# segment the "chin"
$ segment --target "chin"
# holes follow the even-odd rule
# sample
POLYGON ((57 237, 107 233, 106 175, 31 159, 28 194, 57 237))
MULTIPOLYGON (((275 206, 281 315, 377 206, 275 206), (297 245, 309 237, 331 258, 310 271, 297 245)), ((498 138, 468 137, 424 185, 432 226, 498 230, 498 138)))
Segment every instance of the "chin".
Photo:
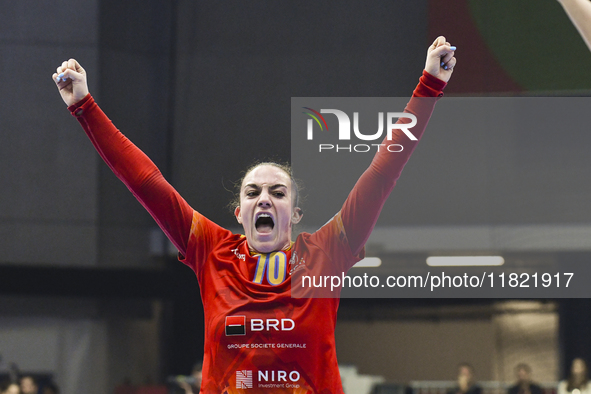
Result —
POLYGON ((283 245, 277 239, 274 234, 270 234, 262 235, 257 234, 256 237, 251 244, 251 247, 255 250, 261 253, 270 253, 281 250, 283 245))
POLYGON ((289 238, 282 239, 278 236, 281 235, 275 230, 270 233, 264 234, 259 234, 256 230, 251 233, 252 238, 249 241, 250 248, 260 253, 270 253, 283 250, 284 246, 289 245, 289 238))
POLYGON ((281 249, 281 247, 271 243, 272 242, 256 242, 253 244, 253 248, 257 251, 261 253, 271 253, 277 251, 281 249))

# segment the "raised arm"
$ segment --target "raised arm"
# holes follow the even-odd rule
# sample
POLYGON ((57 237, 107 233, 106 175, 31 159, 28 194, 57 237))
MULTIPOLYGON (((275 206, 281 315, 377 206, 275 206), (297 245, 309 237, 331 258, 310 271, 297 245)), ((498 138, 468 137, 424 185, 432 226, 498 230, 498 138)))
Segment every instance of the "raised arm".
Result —
POLYGON ((577 29, 588 47, 591 51, 591 2, 588 0, 558 0, 577 29))
MULTIPOLYGON (((418 142, 409 139, 401 130, 397 129, 393 134, 392 141, 384 140, 384 144, 399 144, 403 146, 403 151, 396 153, 390 152, 385 149, 379 149, 368 169, 363 173, 346 200, 341 210, 341 216, 351 251, 355 255, 360 253, 376 223, 384 203, 395 185, 405 165, 409 159, 418 142)), ((404 111, 414 114, 417 119, 417 124, 409 130, 419 140, 424 132, 438 97, 442 95, 442 90, 450 78, 456 63, 454 55, 455 48, 443 37, 438 37, 428 49, 425 68, 418 85, 404 111)), ((408 123, 408 118, 402 118, 399 122, 408 123)))
POLYGON ((80 122, 91 141, 102 158, 115 174, 128 188, 138 200, 148 211, 180 252, 185 256, 193 215, 193 210, 164 178, 161 173, 151 160, 116 128, 94 101, 88 90, 86 72, 75 59, 71 59, 62 63, 52 77, 58 88, 62 98, 71 112, 80 122))

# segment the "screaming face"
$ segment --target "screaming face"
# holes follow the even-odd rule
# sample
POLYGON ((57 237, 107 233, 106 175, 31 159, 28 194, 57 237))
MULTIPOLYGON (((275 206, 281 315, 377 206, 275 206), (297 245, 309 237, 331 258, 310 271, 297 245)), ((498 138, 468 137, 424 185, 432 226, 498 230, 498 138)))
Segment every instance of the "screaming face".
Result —
POLYGON ((240 199, 240 206, 236 208, 235 215, 239 223, 243 225, 248 244, 251 252, 260 253, 267 253, 288 249, 291 243, 291 237, 292 225, 298 223, 301 219, 301 212, 299 208, 293 206, 293 190, 290 176, 283 170, 272 165, 263 164, 255 168, 246 175, 241 186, 240 199))

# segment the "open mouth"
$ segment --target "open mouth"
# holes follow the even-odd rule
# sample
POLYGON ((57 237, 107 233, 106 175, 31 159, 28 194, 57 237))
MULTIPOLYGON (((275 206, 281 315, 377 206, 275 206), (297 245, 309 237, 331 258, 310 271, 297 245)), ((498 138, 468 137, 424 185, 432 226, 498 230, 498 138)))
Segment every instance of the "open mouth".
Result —
POLYGON ((274 221, 270 214, 262 213, 257 216, 255 223, 255 226, 256 230, 260 233, 269 233, 273 230, 274 226, 274 221))

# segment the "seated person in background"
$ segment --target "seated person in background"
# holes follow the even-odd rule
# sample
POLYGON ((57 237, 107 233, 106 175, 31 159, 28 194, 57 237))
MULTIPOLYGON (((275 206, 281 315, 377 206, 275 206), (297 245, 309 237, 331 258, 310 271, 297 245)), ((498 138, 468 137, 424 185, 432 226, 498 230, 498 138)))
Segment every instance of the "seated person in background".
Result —
POLYGON ((178 383, 181 388, 185 390, 185 394, 194 394, 200 392, 202 376, 202 363, 198 363, 193 366, 191 375, 192 376, 188 377, 193 379, 182 380, 178 383))
POLYGON ((20 388, 18 384, 9 381, 5 381, 5 382, 0 383, 0 394, 21 394, 20 388))
POLYGON ((38 394, 38 386, 36 380, 31 376, 23 376, 20 380, 20 387, 22 394, 38 394))
POLYGON ((517 380, 516 384, 508 389, 508 394, 543 394, 542 388, 538 385, 532 382, 531 377, 531 367, 526 364, 522 363, 517 365, 515 369, 517 380))
POLYGON ((59 394, 59 390, 56 384, 52 382, 45 384, 43 387, 42 393, 45 394, 59 394))
POLYGON ((458 386, 447 393, 450 394, 482 394, 482 388, 476 384, 475 380, 474 371, 473 367, 467 363, 462 363, 458 365, 458 379, 457 377, 458 386))
POLYGON ((591 394, 591 386, 588 381, 588 371, 586 363, 582 358, 575 358, 571 365, 571 370, 568 379, 560 382, 558 388, 558 394, 565 394, 569 393, 576 394, 591 394))

